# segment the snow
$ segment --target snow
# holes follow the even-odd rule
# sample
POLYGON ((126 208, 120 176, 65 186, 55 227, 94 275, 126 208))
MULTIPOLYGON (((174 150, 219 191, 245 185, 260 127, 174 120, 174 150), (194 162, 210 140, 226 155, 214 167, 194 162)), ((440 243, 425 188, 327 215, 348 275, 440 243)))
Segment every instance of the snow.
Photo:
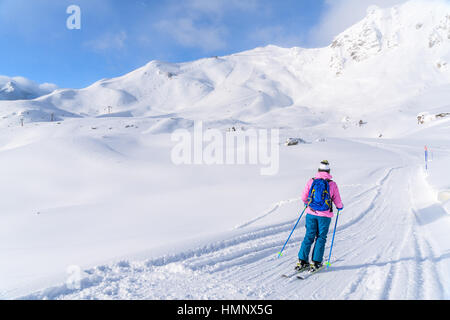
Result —
POLYGON ((101 80, 82 90, 62 89, 28 101, 0 101, 0 247, 0 299, 49 299, 450 299, 449 183, 450 143, 448 137, 450 118, 434 116, 450 112, 450 73, 443 62, 450 61, 450 39, 446 39, 450 6, 443 1, 414 1, 389 9, 371 7, 366 18, 335 38, 330 47, 314 49, 266 47, 226 56, 176 64, 155 61, 119 78, 101 80), (300 223, 280 259, 278 255, 303 207, 299 195, 323 159, 329 160, 345 206, 339 220, 330 268, 300 283, 295 279, 282 279, 280 275, 293 270, 304 231, 304 219, 300 223), (172 133, 179 128, 191 131, 201 119, 204 129, 215 129, 224 134, 231 131, 242 135, 250 129, 279 128, 279 172, 274 175, 260 175, 261 165, 176 165, 171 161, 172 133), (424 145, 433 153, 425 171, 424 145), (417 115, 429 115, 419 124, 417 115), (287 147, 285 141, 300 141, 287 147))

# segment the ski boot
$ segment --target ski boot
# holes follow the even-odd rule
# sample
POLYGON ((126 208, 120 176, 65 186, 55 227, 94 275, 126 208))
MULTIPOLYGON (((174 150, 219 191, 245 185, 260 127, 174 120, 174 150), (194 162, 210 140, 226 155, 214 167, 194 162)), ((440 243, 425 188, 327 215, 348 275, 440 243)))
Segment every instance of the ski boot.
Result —
POLYGON ((323 263, 315 261, 313 261, 313 262, 310 266, 310 270, 308 270, 312 273, 315 272, 319 270, 324 267, 323 263))
POLYGON ((296 271, 301 272, 310 268, 310 266, 309 262, 299 259, 299 262, 298 262, 296 267, 295 268, 296 271))

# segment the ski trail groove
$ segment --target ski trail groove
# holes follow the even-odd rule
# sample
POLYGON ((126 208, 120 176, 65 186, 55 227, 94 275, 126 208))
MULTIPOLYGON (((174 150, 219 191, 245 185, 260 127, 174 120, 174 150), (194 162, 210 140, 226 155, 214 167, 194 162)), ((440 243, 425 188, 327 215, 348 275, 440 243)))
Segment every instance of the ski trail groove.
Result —
POLYGON ((265 213, 249 221, 235 227, 235 229, 241 229, 250 225, 270 215, 284 205, 297 201, 301 202, 301 198, 299 197, 300 198, 295 198, 287 200, 283 200, 278 202, 273 205, 271 209, 270 209, 265 213))

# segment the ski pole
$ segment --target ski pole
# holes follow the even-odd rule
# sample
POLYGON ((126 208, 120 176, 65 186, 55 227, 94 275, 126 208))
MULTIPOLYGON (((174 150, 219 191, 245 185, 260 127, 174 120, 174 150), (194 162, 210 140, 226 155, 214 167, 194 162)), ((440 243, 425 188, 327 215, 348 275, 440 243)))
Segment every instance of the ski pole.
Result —
POLYGON ((328 269, 331 264, 330 263, 331 255, 334 242, 335 234, 338 221, 338 219, 340 212, 343 209, 338 209, 338 211, 336 217, 335 226, 334 228, 332 240, 330 250, 328 261, 326 264, 327 268, 328 269))
POLYGON ((306 204, 302 212, 290 234, 284 245, 282 249, 278 254, 278 258, 281 257, 282 253, 290 238, 298 224, 304 213, 307 207, 307 205, 306 204))

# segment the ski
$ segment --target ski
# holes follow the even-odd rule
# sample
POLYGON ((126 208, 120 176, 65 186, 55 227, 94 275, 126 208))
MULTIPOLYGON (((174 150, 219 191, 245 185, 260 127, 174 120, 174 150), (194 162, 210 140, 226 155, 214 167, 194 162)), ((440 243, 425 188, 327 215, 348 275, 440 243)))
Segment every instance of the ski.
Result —
POLYGON ((296 275, 305 271, 305 270, 303 271, 296 271, 289 274, 282 274, 282 277, 285 278, 290 278, 296 275))
POLYGON ((294 276, 308 271, 310 269, 306 268, 304 269, 299 271, 295 270, 295 271, 289 274, 282 274, 282 277, 285 278, 290 278, 294 276))
POLYGON ((310 271, 306 274, 302 276, 301 275, 297 275, 297 278, 301 280, 305 280, 315 274, 326 268, 326 267, 325 263, 323 266, 316 270, 312 271, 310 271))

